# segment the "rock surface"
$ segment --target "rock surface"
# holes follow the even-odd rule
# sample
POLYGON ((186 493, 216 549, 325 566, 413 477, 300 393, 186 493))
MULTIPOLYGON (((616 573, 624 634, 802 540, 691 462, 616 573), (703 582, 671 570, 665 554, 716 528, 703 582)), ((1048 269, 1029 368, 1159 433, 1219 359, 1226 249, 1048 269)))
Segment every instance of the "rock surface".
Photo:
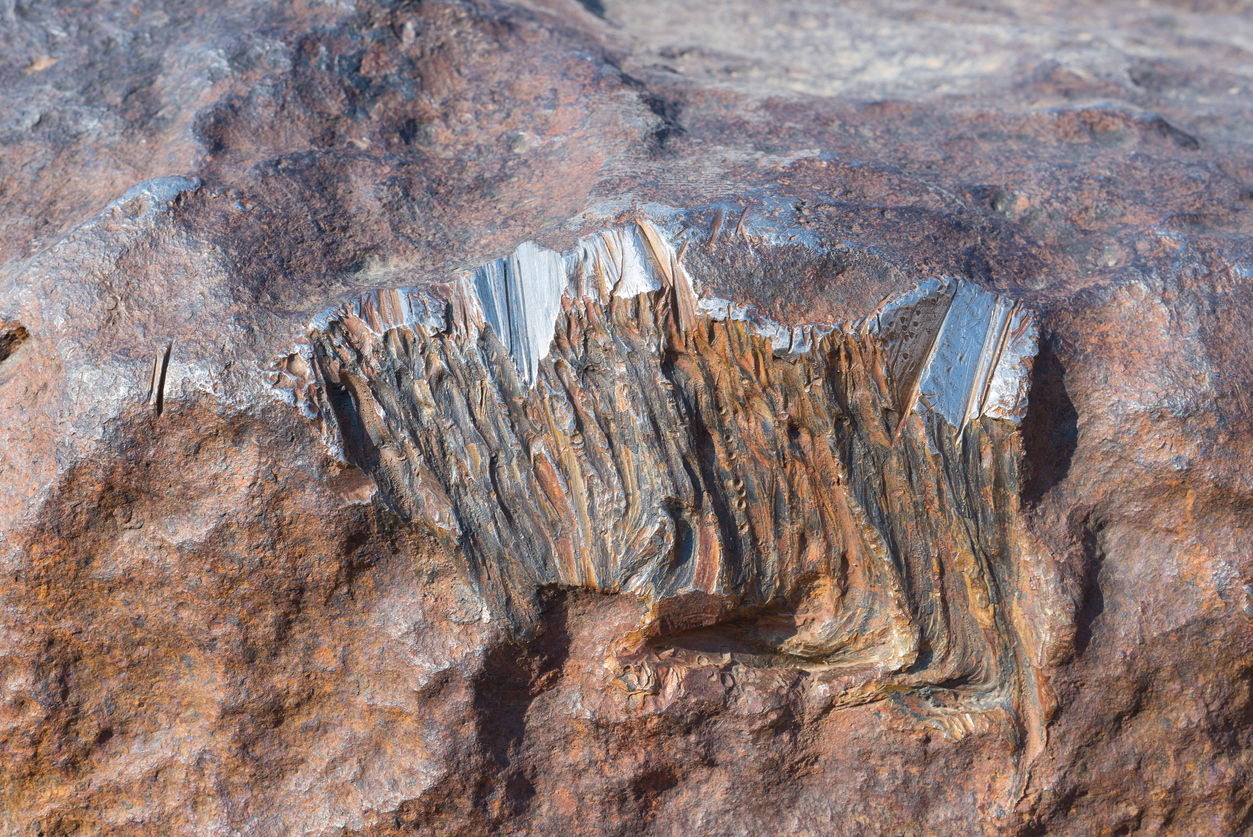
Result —
MULTIPOLYGON (((1253 340, 1253 13, 1249 3, 997 4, 667 2, 189 3, 157 1, 0 5, 0 834, 1242 834, 1253 828, 1253 340), (319 314, 400 288, 434 289, 529 242, 563 253, 590 233, 663 216, 674 207, 702 234, 678 259, 706 294, 783 325, 853 322, 926 277, 949 276, 1037 311, 1040 341, 1021 427, 980 419, 943 481, 1000 473, 1002 493, 970 505, 966 522, 994 510, 1035 556, 1024 575, 983 555, 992 622, 954 595, 967 564, 933 571, 970 666, 905 684, 866 674, 876 700, 841 701, 853 675, 816 670, 876 640, 873 629, 805 639, 805 626, 828 624, 843 590, 863 590, 866 613, 892 614, 886 574, 799 573, 778 587, 726 584, 721 604, 680 596, 663 629, 649 597, 560 573, 540 578, 526 607, 506 618, 468 562, 475 550, 400 502, 414 464, 366 460, 363 434, 337 458, 317 421, 292 406, 304 357, 333 358, 319 314)), ((699 376, 754 356, 781 382, 792 365, 740 325, 689 343, 709 312, 667 310, 657 292, 605 328, 676 348, 669 376, 698 426, 758 439, 734 403, 790 410, 800 394, 699 376)), ((841 460, 857 506, 914 495, 866 485, 935 462, 920 417, 901 439, 868 443, 831 425, 846 450, 877 451, 876 468, 841 460)), ((745 502, 744 560, 764 562, 755 515, 806 505, 798 481, 771 500, 750 481, 778 469, 738 467, 727 489, 702 476, 700 495, 745 502)), ((873 375, 807 397, 897 426, 903 373, 889 366, 883 389, 873 375)), ((558 342, 491 379, 549 381, 558 361, 585 372, 597 359, 558 342)), ((486 550, 506 568, 543 560, 544 548, 486 550)), ((426 435, 417 446, 469 456, 451 436, 426 435)), ((414 351, 392 330, 370 357, 414 351)), ((936 612, 906 594, 909 621, 936 612)), ((464 504, 451 517, 463 529, 476 523, 464 504)), ((374 380, 363 366, 340 380, 374 380)), ((785 538, 778 554, 807 554, 785 538)))

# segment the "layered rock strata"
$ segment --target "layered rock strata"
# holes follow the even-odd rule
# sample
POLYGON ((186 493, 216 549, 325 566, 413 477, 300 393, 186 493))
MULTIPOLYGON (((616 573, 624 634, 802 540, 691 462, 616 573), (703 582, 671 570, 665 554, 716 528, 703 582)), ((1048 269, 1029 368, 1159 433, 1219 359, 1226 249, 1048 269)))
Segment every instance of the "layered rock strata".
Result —
POLYGON ((282 361, 278 379, 346 459, 372 476, 386 505, 425 526, 458 553, 488 612, 523 636, 537 624, 539 590, 555 586, 634 595, 648 604, 643 622, 620 638, 618 687, 658 702, 672 698, 679 671, 731 660, 752 670, 804 670, 836 707, 890 696, 915 708, 919 720, 955 735, 1001 723, 1035 752, 1048 704, 1036 673, 1052 633, 1061 630, 1035 544, 1019 520, 1020 422, 1037 331, 1031 311, 960 280, 929 280, 889 299, 862 320, 842 324, 783 326, 699 293, 667 235, 648 219, 589 237, 564 256, 527 242, 507 257, 437 286, 375 292, 314 320, 305 347, 282 361))

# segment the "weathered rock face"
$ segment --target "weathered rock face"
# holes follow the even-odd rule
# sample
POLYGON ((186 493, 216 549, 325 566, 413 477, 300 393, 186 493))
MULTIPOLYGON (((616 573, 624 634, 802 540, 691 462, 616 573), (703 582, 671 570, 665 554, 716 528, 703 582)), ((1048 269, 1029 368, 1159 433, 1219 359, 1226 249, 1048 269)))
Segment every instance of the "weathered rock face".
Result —
POLYGON ((0 834, 956 834, 1243 833, 1253 828, 1253 526, 1250 269, 1253 264, 1253 15, 1248 5, 950 6, 701 3, 177 4, 0 5, 0 780, 0 834))

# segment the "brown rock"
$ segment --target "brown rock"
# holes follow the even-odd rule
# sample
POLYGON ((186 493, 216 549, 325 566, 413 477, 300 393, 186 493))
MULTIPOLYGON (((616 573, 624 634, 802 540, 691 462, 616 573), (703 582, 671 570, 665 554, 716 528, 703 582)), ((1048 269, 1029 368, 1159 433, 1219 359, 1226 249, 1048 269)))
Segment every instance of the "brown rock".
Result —
MULTIPOLYGON (((0 834, 1241 834, 1253 829, 1253 628, 1251 351, 1253 9, 1246 3, 989 5, 672 3, 148 3, 0 5, 0 834), (698 534, 702 519, 762 582, 658 600, 613 586, 518 570, 573 551, 512 545, 476 553, 403 503, 417 484, 455 493, 460 483, 426 479, 415 460, 368 459, 365 442, 404 438, 360 393, 334 418, 302 385, 339 363, 336 381, 386 394, 388 363, 436 351, 437 337, 330 340, 352 317, 306 332, 317 313, 406 288, 432 290, 530 240, 562 252, 593 231, 666 216, 692 226, 680 261, 705 296, 756 309, 752 323, 851 323, 926 276, 951 276, 1037 311, 1041 337, 1023 424, 980 418, 959 451, 930 453, 922 418, 904 408, 910 375, 888 361, 804 401, 785 384, 690 383, 754 356, 773 382, 786 366, 746 324, 719 340, 696 338, 708 317, 661 288, 606 319, 609 369, 628 362, 612 340, 632 327, 659 334, 693 415, 675 413, 676 460, 712 463, 700 490, 711 502, 743 493, 744 510, 662 507, 698 534), (939 580, 928 594, 907 589, 901 610, 921 637, 958 637, 964 653, 867 673, 838 666, 836 650, 866 652, 869 634, 829 632, 846 591, 865 590, 866 612, 889 618, 888 574, 843 578, 830 568, 792 575, 797 533, 825 532, 821 524, 782 528, 774 552, 738 544, 740 513, 752 544, 780 508, 817 508, 794 479, 812 455, 787 456, 795 471, 731 463, 730 450, 768 449, 755 404, 795 418, 801 402, 859 417, 830 473, 850 475, 823 500, 852 496, 882 534, 935 523, 940 506, 877 515, 869 487, 901 470, 951 487, 998 473, 998 488, 950 520, 970 527, 915 542, 940 546, 1001 531, 1005 543, 1033 545, 1031 572, 975 549, 988 604, 979 604, 964 561, 898 550, 900 577, 939 580), (739 392, 721 449, 700 461, 688 436, 719 421, 718 385, 739 392), (338 461, 324 444, 356 416, 374 423, 338 461), (897 441, 863 429, 916 416, 897 441), (494 593, 472 566, 514 573, 494 593), (942 601, 950 629, 924 628, 942 601), (516 614, 493 603, 526 589, 516 614)), ((550 457, 514 486, 468 482, 458 524, 477 532, 470 510, 534 484, 555 505, 572 473, 543 433, 522 433, 538 402, 523 385, 501 397, 511 354, 492 375, 467 378, 513 411, 508 433, 550 457)), ((587 379, 588 344, 559 345, 533 379, 549 387, 559 357, 587 379)), ((427 458, 442 443, 469 457, 458 427, 412 440, 427 458)), ((584 540, 621 551, 608 513, 584 540)), ((563 306, 564 334, 601 310, 563 306)), ((567 509, 533 530, 571 536, 567 509)), ((878 492, 901 509, 918 498, 903 488, 878 492)), ((864 335, 840 343, 873 353, 886 346, 864 335)), ((625 438, 627 408, 604 438, 625 438)))

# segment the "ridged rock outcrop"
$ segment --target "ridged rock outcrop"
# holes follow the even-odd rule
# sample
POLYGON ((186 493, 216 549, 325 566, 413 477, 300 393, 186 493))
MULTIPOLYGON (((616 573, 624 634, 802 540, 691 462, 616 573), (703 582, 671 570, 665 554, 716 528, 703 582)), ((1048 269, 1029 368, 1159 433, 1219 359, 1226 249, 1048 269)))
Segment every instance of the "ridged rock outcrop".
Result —
POLYGON ((1048 701, 1038 675, 1049 642, 1070 631, 1050 563, 1021 521, 1018 435, 1036 343, 1033 315, 1009 301, 959 281, 925 283, 850 324, 785 326, 733 317, 730 303, 699 299, 676 251, 652 221, 634 227, 586 237, 567 259, 533 245, 440 287, 375 293, 320 319, 307 337, 309 348, 283 362, 282 384, 298 362, 304 378, 288 384, 347 459, 375 479, 385 505, 424 526, 460 557, 489 617, 526 634, 537 625, 540 589, 555 587, 634 595, 647 605, 645 620, 620 638, 619 687, 665 704, 679 699, 690 669, 738 670, 746 682, 805 671, 798 688, 823 708, 891 697, 911 705, 921 722, 957 737, 998 724, 1041 746, 1048 701))

